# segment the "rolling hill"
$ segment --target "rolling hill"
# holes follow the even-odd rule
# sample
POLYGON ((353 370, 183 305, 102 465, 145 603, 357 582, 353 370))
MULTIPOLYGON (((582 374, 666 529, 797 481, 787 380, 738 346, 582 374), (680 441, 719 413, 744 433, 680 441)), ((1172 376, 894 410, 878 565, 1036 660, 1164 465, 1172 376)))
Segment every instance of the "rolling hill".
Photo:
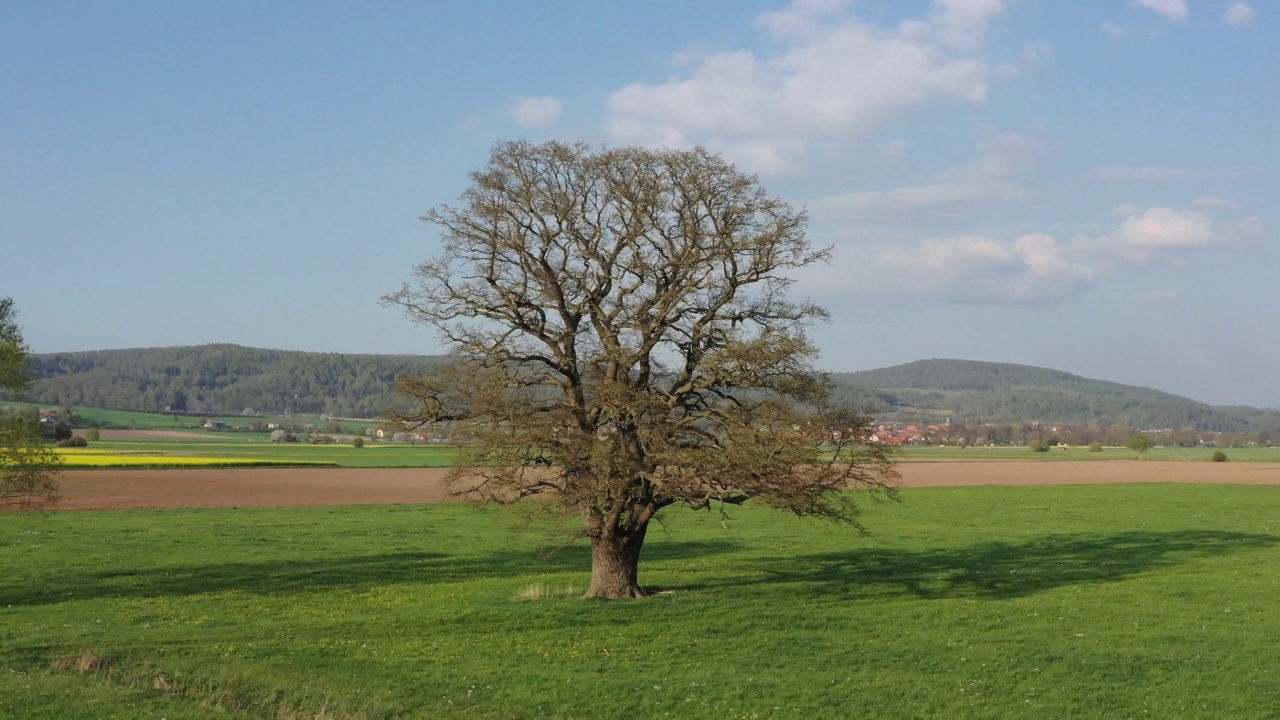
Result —
MULTIPOLYGON (((158 412, 168 409, 190 413, 228 415, 251 409, 262 414, 327 414, 342 417, 376 417, 398 400, 392 388, 398 375, 428 372, 444 359, 438 356, 340 354, 258 349, 232 345, 199 346, 97 351, 32 355, 32 370, 37 379, 26 398, 40 403, 158 412)), ((1056 370, 1013 364, 935 359, 852 373, 833 373, 841 399, 877 407, 879 418, 892 421, 1021 422, 1116 425, 1138 428, 1193 428, 1204 431, 1238 432, 1280 428, 1280 412, 1247 407, 1213 406, 1153 389, 1086 378, 1056 370)))
POLYGON ((1083 377, 1056 370, 1022 365, 945 359, 935 359, 852 373, 835 373, 831 375, 850 399, 870 399, 879 407, 880 416, 888 420, 943 420, 948 417, 957 422, 1018 422, 1039 421, 1045 423, 1119 425, 1136 428, 1193 428, 1204 431, 1236 432, 1280 428, 1280 411, 1238 406, 1214 406, 1158 390, 1083 377))

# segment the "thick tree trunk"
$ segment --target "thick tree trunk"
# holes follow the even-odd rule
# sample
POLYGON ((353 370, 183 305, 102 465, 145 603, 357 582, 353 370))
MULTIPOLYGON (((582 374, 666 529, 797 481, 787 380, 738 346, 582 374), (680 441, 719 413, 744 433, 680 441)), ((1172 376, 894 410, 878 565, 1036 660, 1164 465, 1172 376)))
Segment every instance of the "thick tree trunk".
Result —
POLYGON ((613 532, 605 531, 591 535, 592 551, 592 580, 585 596, 589 598, 614 599, 644 597, 646 593, 638 584, 638 563, 647 528, 647 523, 629 530, 620 528, 613 532))

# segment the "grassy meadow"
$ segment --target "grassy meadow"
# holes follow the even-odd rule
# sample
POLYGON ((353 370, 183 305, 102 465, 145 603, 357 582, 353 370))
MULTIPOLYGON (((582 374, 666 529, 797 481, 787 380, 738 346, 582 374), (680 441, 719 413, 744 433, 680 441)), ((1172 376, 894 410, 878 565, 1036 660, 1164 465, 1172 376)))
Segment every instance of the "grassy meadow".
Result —
POLYGON ((907 491, 904 504, 868 504, 869 535, 755 509, 736 509, 727 523, 708 513, 675 512, 650 532, 640 579, 663 592, 647 600, 611 603, 578 600, 589 578, 589 554, 580 542, 544 557, 540 528, 518 532, 520 516, 465 505, 95 512, 0 517, 0 717, 189 718, 664 718, 991 718, 1270 718, 1280 706, 1280 494, 1271 486, 1115 485, 1099 486, 941 488, 907 491))

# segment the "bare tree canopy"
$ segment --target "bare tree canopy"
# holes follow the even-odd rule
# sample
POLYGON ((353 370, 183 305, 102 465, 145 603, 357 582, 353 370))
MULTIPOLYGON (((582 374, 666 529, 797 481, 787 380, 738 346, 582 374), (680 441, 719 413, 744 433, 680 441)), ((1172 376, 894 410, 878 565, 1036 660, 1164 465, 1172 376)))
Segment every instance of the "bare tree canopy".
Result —
MULTIPOLYGON (((37 415, 34 421, 19 412, 0 415, 0 510, 20 509, 29 510, 41 509, 57 501, 59 497, 56 475, 62 458, 47 445, 41 433, 37 415)), ((28 387, 27 351, 21 330, 16 321, 16 313, 12 298, 0 298, 0 389, 21 391, 28 387)))
POLYGON ((830 249, 813 248, 805 236, 806 214, 764 191, 758 181, 707 150, 661 151, 629 147, 594 150, 584 144, 499 142, 456 206, 440 206, 423 218, 441 228, 443 250, 415 268, 413 282, 384 298, 416 322, 434 328, 458 361, 433 376, 401 378, 399 389, 421 402, 418 410, 399 419, 414 424, 449 421, 471 436, 451 477, 453 491, 500 503, 544 495, 548 504, 582 516, 593 550, 592 597, 642 596, 636 569, 648 524, 662 508, 680 503, 700 510, 754 500, 789 512, 857 524, 859 509, 849 488, 871 489, 895 496, 896 472, 889 451, 868 442, 868 418, 859 412, 825 406, 829 382, 811 365, 817 353, 805 330, 828 315, 822 307, 788 299, 789 272, 829 260, 830 249))

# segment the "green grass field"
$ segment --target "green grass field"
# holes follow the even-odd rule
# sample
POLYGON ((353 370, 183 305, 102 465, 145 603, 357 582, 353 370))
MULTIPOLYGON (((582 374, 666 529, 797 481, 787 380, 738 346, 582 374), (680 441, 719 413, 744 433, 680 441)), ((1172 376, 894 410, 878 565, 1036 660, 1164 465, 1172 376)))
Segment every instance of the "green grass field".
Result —
POLYGON ((1119 485, 908 490, 905 503, 868 506, 869 535, 754 509, 737 510, 725 528, 716 516, 678 512, 650 532, 641 579, 666 593, 646 600, 612 603, 581 601, 590 563, 580 543, 546 559, 536 551, 541 532, 513 533, 518 517, 463 505, 68 513, 0 518, 0 717, 649 718, 899 718, 1271 718, 1280 706, 1280 620, 1280 492, 1259 486, 1119 485))

